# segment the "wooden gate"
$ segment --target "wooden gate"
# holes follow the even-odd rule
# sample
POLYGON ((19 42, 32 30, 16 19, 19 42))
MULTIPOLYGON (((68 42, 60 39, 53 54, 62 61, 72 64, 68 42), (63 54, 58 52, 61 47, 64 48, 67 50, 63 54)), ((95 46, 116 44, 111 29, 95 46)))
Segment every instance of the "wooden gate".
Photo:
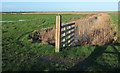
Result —
POLYGON ((61 24, 62 22, 61 21, 62 17, 60 16, 56 16, 56 29, 55 42, 55 52, 59 52, 60 50, 60 48, 64 48, 68 46, 72 46, 71 45, 74 40, 74 35, 75 27, 75 23, 73 23, 61 24))

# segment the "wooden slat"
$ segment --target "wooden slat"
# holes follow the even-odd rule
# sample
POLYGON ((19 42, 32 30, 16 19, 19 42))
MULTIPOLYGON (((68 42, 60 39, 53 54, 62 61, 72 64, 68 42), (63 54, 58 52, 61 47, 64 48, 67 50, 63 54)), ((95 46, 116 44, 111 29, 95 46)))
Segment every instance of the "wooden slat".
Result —
POLYGON ((68 23, 70 24, 65 24, 60 27, 62 28, 74 25, 76 23, 68 23))
POLYGON ((70 42, 69 43, 66 41, 62 43, 62 46, 63 48, 71 45, 74 40, 74 38, 71 38, 70 42), (63 46, 64 45, 66 46, 63 46))
POLYGON ((75 29, 75 27, 73 27, 69 29, 64 30, 66 31, 61 31, 61 34, 65 33, 73 29, 75 29))
POLYGON ((72 45, 70 44, 74 41, 74 37, 71 41, 70 39, 70 43, 69 41, 68 46, 72 45))
POLYGON ((74 31, 73 31, 69 33, 64 36, 61 37, 61 39, 63 39, 71 35, 74 35, 74 31))
POLYGON ((68 38, 63 42, 62 40, 61 43, 63 44, 67 42, 73 38, 74 38, 74 35, 70 36, 70 38, 68 38))

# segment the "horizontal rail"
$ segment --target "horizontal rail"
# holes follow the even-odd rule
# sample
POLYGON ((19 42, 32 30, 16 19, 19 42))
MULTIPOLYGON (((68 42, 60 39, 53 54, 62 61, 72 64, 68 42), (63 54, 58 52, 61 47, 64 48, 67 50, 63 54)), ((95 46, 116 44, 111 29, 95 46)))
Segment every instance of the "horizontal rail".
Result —
POLYGON ((74 25, 76 23, 70 23, 62 25, 61 24, 61 28, 62 28, 74 25))
POLYGON ((73 31, 69 33, 64 36, 61 37, 61 39, 63 39, 69 36, 74 35, 74 31, 73 31))
POLYGON ((67 44, 69 47, 74 40, 73 38, 72 40, 69 40, 71 41, 67 44))
POLYGON ((69 41, 71 42, 67 42, 67 41, 62 43, 61 46, 62 47, 66 47, 71 45, 74 40, 74 38, 73 38, 69 41))
POLYGON ((71 36, 69 37, 71 38, 65 39, 65 41, 60 42, 63 44, 74 38, 74 35, 73 35, 71 36))
POLYGON ((73 27, 68 29, 67 29, 63 31, 61 31, 61 34, 65 33, 73 29, 75 29, 75 27, 73 27))

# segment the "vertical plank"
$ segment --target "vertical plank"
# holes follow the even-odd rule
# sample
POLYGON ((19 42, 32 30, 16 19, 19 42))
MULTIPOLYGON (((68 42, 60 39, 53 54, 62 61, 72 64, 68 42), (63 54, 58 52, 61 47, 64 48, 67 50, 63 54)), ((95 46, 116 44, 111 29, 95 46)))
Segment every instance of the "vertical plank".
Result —
POLYGON ((56 33, 55 37, 56 35, 55 40, 55 52, 59 52, 60 51, 60 47, 61 43, 60 45, 61 40, 60 35, 61 37, 61 16, 56 16, 56 33))

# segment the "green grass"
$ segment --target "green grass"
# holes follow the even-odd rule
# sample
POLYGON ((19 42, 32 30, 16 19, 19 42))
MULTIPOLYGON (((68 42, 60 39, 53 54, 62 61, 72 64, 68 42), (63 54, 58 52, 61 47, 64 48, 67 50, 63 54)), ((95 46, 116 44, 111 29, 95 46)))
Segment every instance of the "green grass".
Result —
MULTIPOLYGON (((55 53, 54 50, 55 47, 48 44, 36 43, 31 43, 29 39, 28 41, 28 36, 30 32, 44 28, 52 27, 55 26, 55 20, 56 14, 24 14, 26 15, 18 14, 3 14, 2 17, 3 19, 1 20, 27 20, 23 22, 3 22, 2 25, 2 57, 3 63, 2 65, 3 71, 9 70, 14 71, 19 71, 23 70, 24 71, 33 70, 37 71, 42 70, 46 71, 53 70, 65 70, 69 69, 73 67, 79 62, 83 61, 87 59, 89 65, 89 60, 90 61, 92 57, 95 60, 92 62, 90 62, 92 64, 88 66, 86 70, 107 70, 116 69, 118 68, 118 64, 120 64, 120 60, 118 59, 119 55, 118 55, 120 50, 118 48, 120 47, 116 45, 114 49, 113 46, 107 46, 107 47, 104 52, 99 53, 99 50, 96 50, 104 47, 86 46, 69 47, 65 49, 64 49, 59 53, 55 53), (108 69, 104 69, 103 66, 107 68, 108 69), (116 54, 111 54, 114 53, 116 54), (98 52, 98 55, 97 53, 98 52), (63 63, 60 63, 61 62, 63 63)), ((63 14, 62 17, 62 22, 66 22, 82 17, 86 16, 87 15, 77 14, 63 14)), ((111 15, 111 16, 113 19, 113 23, 117 24, 117 19, 116 15, 111 15)))
POLYGON ((120 42, 120 15, 113 13, 109 13, 109 14, 111 17, 112 22, 113 26, 114 28, 115 26, 115 30, 118 30, 118 42, 120 42))

